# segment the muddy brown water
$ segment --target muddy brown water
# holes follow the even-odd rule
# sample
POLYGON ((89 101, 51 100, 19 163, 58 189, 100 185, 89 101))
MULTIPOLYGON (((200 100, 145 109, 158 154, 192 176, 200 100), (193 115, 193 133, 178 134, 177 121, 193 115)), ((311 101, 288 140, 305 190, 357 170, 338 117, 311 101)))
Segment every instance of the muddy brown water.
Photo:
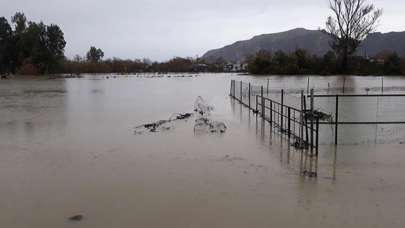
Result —
MULTIPOLYGON (((212 227, 403 227, 405 223, 403 212, 405 208, 405 146, 396 140, 375 144, 362 140, 336 147, 325 144, 321 145, 317 180, 301 176, 301 157, 299 152, 292 150, 288 143, 268 130, 255 115, 228 98, 230 79, 239 79, 265 84, 267 79, 218 74, 193 77, 158 78, 129 76, 119 76, 114 79, 101 75, 76 79, 44 80, 9 80, 0 82, 0 227, 18 228, 31 227, 212 227), (194 119, 176 122, 173 130, 155 134, 133 135, 134 127, 152 121, 169 118, 173 113, 192 111, 194 100, 200 95, 208 102, 215 107, 212 118, 227 123, 228 129, 225 134, 193 134, 194 119), (68 219, 76 215, 83 215, 82 221, 73 222, 68 219)), ((305 88, 306 78, 294 77, 285 78, 271 77, 273 87, 305 88)), ((359 90, 374 83, 377 89, 379 82, 371 78, 353 78, 359 90)), ((401 91, 402 79, 386 78, 385 83, 401 91)), ((315 77, 322 83, 341 79, 315 77)), ((347 138, 354 138, 358 132, 347 138)))

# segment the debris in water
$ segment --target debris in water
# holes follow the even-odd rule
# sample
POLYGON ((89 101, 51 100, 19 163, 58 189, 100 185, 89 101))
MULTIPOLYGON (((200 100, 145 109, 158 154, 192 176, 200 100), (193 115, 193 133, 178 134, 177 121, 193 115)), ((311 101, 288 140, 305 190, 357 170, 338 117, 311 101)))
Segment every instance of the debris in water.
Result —
POLYGON ((313 178, 317 177, 317 172, 309 171, 303 171, 303 175, 308 177, 313 178))
POLYGON ((217 121, 213 121, 207 118, 202 117, 198 119, 196 119, 194 128, 194 132, 201 133, 225 133, 227 129, 226 125, 222 122, 217 121))
POLYGON ((307 110, 304 114, 304 118, 308 120, 317 120, 315 119, 323 120, 327 120, 327 121, 331 120, 332 116, 326 113, 322 113, 324 112, 314 110, 314 111, 307 110))
POLYGON ((205 101, 200 95, 196 100, 194 106, 194 111, 200 115, 195 121, 194 129, 194 133, 225 133, 227 129, 226 125, 222 122, 216 121, 214 121, 208 118, 208 117, 213 110, 214 110, 213 106, 208 105, 205 101))
MULTIPOLYGON (((212 119, 207 118, 214 109, 213 107, 207 104, 203 98, 199 96, 196 100, 194 104, 194 110, 198 115, 195 121, 194 129, 194 133, 218 133, 222 134, 226 132, 227 126, 223 122, 211 120, 212 119)), ((151 123, 145 124, 135 127, 134 134, 139 135, 143 134, 147 132, 154 133, 167 131, 172 129, 173 127, 171 123, 178 120, 186 120, 192 117, 194 113, 176 113, 171 116, 168 120, 161 120, 151 123)))
POLYGON ((296 139, 298 140, 296 141, 291 145, 297 149, 309 149, 309 147, 308 143, 300 139, 296 139))
POLYGON ((194 104, 194 111, 198 113, 203 116, 205 115, 209 115, 211 111, 213 111, 214 108, 206 103, 204 99, 200 96, 198 96, 194 104))
POLYGON ((8 75, 9 76, 8 74, 2 74, 0 77, 1 80, 5 80, 9 79, 8 75))
POLYGON ((176 120, 183 120, 191 118, 193 114, 191 113, 186 113, 184 114, 175 114, 174 119, 172 116, 170 119, 171 121, 176 120))
POLYGON ((135 132, 134 130, 135 135, 139 135, 144 133, 147 132, 156 133, 170 130, 174 127, 169 125, 172 122, 178 120, 185 120, 189 118, 194 114, 190 113, 185 113, 183 114, 175 114, 167 120, 160 120, 156 122, 146 124, 135 127, 135 132))
POLYGON ((77 222, 82 220, 84 216, 82 215, 74 215, 74 216, 67 218, 71 221, 77 222))

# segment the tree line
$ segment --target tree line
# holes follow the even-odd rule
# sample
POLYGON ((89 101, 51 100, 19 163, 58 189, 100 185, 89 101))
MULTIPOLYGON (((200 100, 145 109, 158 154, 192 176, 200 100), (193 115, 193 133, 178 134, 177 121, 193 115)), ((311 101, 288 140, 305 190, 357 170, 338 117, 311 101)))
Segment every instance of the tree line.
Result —
POLYGON ((170 72, 176 73, 187 72, 222 72, 226 63, 225 61, 212 63, 208 63, 204 60, 200 58, 186 58, 176 57, 164 62, 153 62, 148 59, 134 59, 136 60, 114 58, 108 59, 89 57, 90 50, 86 55, 86 58, 78 56, 74 57, 72 60, 66 59, 61 70, 61 73, 75 74, 86 73, 120 73, 125 74, 132 73, 155 72, 167 73, 170 72))
POLYGON ((56 24, 46 25, 42 22, 37 23, 32 21, 28 21, 26 17, 23 13, 17 12, 11 19, 11 25, 6 18, 0 16, 0 73, 27 74, 41 74, 57 72, 59 70, 64 59, 64 49, 66 45, 63 32, 56 24))
MULTIPOLYGON (((272 53, 265 51, 260 51, 255 55, 248 58, 248 73, 262 75, 266 74, 287 75, 299 75, 304 74, 327 75, 334 75, 343 73, 341 66, 343 60, 332 51, 326 53, 322 58, 315 55, 310 55, 306 50, 298 49, 291 53, 286 53, 279 51, 272 53)), ((366 58, 359 56, 348 56, 346 60, 347 62, 344 67, 344 72, 348 72, 355 75, 405 75, 405 59, 401 59, 395 52, 385 52, 374 58, 366 58)))

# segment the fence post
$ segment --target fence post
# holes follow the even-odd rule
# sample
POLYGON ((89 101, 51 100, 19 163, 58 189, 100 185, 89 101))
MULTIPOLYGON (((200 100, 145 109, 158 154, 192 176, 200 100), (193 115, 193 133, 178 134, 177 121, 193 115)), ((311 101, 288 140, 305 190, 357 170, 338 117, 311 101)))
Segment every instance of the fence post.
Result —
POLYGON ((270 100, 270 118, 269 116, 270 120, 270 124, 272 124, 273 120, 273 102, 274 101, 270 100))
POLYGON ((381 89, 383 95, 384 93, 384 76, 382 76, 382 86, 381 89))
POLYGON ((338 123, 339 107, 339 97, 337 94, 335 98, 336 99, 335 103, 336 101, 335 119, 335 145, 338 145, 338 123))
POLYGON ((304 99, 304 90, 301 90, 301 104, 300 121, 300 138, 301 142, 299 143, 303 143, 304 139, 304 119, 303 121, 304 117, 303 115, 304 107, 303 101, 304 99))
POLYGON ((236 80, 233 80, 233 98, 236 99, 236 80))
POLYGON ((314 148, 314 116, 315 118, 314 111, 314 89, 311 89, 310 94, 310 100, 311 116, 310 114, 311 118, 310 120, 311 132, 311 152, 314 148))
POLYGON ((281 130, 283 130, 283 126, 284 116, 283 117, 284 113, 284 91, 282 88, 281 93, 281 109, 280 114, 281 112, 280 116, 281 114, 281 120, 280 122, 281 130))
POLYGON ((256 102, 256 109, 255 110, 257 114, 259 110, 258 109, 258 95, 255 96, 256 102))
POLYGON ((249 110, 251 110, 251 84, 249 81, 248 95, 249 96, 248 100, 249 106, 249 110))
POLYGON ((230 87, 230 91, 229 96, 233 97, 232 96, 232 90, 233 80, 231 80, 230 87))
POLYGON ((290 140, 291 134, 291 107, 288 107, 288 137, 290 140))
POLYGON ((303 102, 304 108, 304 114, 303 113, 304 117, 303 119, 305 126, 305 137, 306 147, 307 145, 309 149, 310 144, 309 144, 310 142, 308 130, 308 120, 307 116, 304 115, 308 112, 307 111, 307 96, 304 96, 303 102))
POLYGON ((261 98, 262 112, 262 117, 265 118, 265 103, 264 96, 263 92, 264 94, 263 87, 262 85, 261 88, 261 98))
POLYGON ((243 105, 243 99, 242 95, 243 89, 242 91, 243 87, 242 89, 243 85, 243 83, 244 82, 240 81, 240 101, 243 105))
POLYGON ((316 121, 316 156, 318 156, 319 152, 319 118, 317 118, 316 121))

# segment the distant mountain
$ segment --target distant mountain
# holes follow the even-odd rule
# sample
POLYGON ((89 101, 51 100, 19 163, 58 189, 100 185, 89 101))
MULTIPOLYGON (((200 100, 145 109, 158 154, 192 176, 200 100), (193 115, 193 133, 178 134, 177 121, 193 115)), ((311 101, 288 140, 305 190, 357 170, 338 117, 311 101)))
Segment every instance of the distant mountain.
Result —
MULTIPOLYGON (((226 46, 222 48, 209 51, 203 55, 203 58, 209 61, 214 61, 221 58, 231 62, 238 62, 244 60, 248 55, 253 55, 259 51, 262 50, 273 52, 280 50, 289 53, 294 51, 297 49, 306 49, 309 53, 321 56, 331 50, 329 45, 330 37, 326 34, 317 30, 309 30, 302 28, 298 28, 280 33, 267 34, 256 36, 249 40, 239 41, 231 45, 226 46)), ((393 32, 389 33, 376 33, 370 34, 359 49, 357 54, 364 56, 373 56, 382 51, 395 51, 401 56, 405 56, 405 32, 393 32)))

